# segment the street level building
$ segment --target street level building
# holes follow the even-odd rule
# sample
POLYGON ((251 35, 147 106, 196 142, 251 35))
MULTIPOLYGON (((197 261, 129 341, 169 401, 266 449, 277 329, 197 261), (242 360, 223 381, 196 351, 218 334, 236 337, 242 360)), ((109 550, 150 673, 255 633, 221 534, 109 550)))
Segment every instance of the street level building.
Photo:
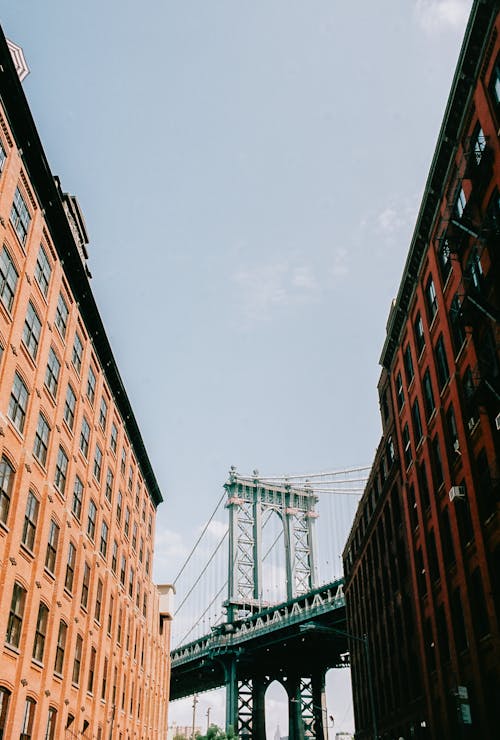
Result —
POLYGON ((66 194, 51 173, 7 45, 0 32, 0 738, 44 738, 150 739, 166 737, 169 679, 170 587, 155 587, 151 576, 156 508, 163 500, 89 286, 86 227, 76 199, 66 194))
POLYGON ((497 739, 500 722, 500 307, 500 145, 500 3, 474 1, 399 291, 388 318, 387 335, 381 358, 382 372, 379 387, 383 437, 344 552, 348 630, 357 636, 367 635, 368 659, 362 641, 351 645, 356 738, 472 738, 497 739))

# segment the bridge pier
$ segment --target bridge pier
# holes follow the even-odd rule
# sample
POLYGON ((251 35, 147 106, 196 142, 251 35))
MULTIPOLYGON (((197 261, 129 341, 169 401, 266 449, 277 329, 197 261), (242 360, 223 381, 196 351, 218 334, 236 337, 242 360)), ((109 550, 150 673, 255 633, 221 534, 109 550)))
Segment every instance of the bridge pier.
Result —
POLYGON ((311 676, 303 676, 297 675, 288 679, 289 721, 289 740, 305 740, 309 738, 317 740, 328 740, 326 716, 325 671, 317 671, 311 676))

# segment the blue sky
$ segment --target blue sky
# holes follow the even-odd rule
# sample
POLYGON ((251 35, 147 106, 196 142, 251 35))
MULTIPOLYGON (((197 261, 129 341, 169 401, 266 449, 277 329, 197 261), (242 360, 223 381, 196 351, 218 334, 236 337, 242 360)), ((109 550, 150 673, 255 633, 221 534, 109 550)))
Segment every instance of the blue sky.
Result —
MULTIPOLYGON (((380 435, 376 382, 390 300, 395 297, 451 82, 471 0, 385 0, 342 3, 331 0, 242 0, 124 1, 11 0, 3 4, 1 19, 5 34, 23 47, 32 73, 23 84, 50 163, 66 190, 77 195, 88 225, 93 289, 166 502, 158 511, 156 580, 169 582, 218 498, 230 464, 247 473, 255 467, 266 473, 321 470, 370 463, 380 435)), ((348 699, 343 695, 335 715, 342 715, 348 699)))

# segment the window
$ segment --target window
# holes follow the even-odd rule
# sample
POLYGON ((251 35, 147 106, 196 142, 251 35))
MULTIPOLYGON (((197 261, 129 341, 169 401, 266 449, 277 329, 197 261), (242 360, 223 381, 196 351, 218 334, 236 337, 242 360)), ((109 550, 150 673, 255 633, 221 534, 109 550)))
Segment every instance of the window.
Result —
POLYGON ((6 458, 2 457, 0 461, 0 522, 6 524, 8 519, 14 474, 14 470, 6 458))
POLYGON ((130 567, 129 576, 129 587, 128 589, 129 595, 132 599, 133 594, 134 584, 134 570, 132 566, 130 567))
POLYGON ((415 445, 418 445, 423 436, 423 432, 420 413, 419 404, 418 399, 416 399, 412 407, 412 411, 413 429, 414 435, 415 445))
POLYGON ((425 508, 428 508, 430 505, 430 495, 427 476, 425 461, 423 461, 418 465, 417 476, 418 480, 418 484, 421 500, 425 508))
POLYGON ((52 347, 51 346, 49 353, 48 361, 45 378, 45 385, 53 397, 56 397, 60 371, 60 363, 52 347))
POLYGON ((438 261, 442 279, 442 283, 445 284, 450 273, 452 268, 451 257, 451 252, 448 239, 444 236, 440 239, 440 244, 438 252, 438 261))
POLYGON ((32 738, 34 719, 36 707, 36 703, 34 699, 30 697, 26 697, 23 719, 21 729, 20 740, 29 740, 32 738))
POLYGON ((132 547, 135 552, 137 546, 137 542, 138 526, 136 522, 134 522, 132 532, 132 547))
POLYGON ((69 310, 65 300, 61 294, 59 294, 55 317, 55 324, 62 338, 64 339, 66 335, 69 314, 69 310))
POLYGON ((102 451, 97 443, 95 449, 94 463, 93 472, 94 476, 99 483, 101 478, 102 462, 102 451))
POLYGON ((436 369, 437 371, 439 387, 441 391, 449 380, 449 372, 445 348, 442 333, 438 339, 435 348, 436 369))
POLYGON ((66 397, 64 409, 64 420, 71 431, 73 430, 75 413, 76 403, 76 396, 74 391, 70 384, 68 384, 66 397))
POLYGON ((58 637, 57 641, 55 661, 54 666, 54 672, 60 674, 63 672, 64 658, 65 649, 67 633, 67 625, 62 619, 59 624, 58 637))
POLYGON ((453 593, 451 599, 452 625, 454 626, 455 640, 458 651, 462 651, 468 648, 468 640, 464 617, 462 602, 459 589, 457 588, 453 593))
POLYGON ((404 364, 406 380, 408 387, 413 379, 414 374, 412 356, 410 346, 411 345, 407 344, 404 353, 404 364))
POLYGON ((489 621, 482 580, 479 568, 475 568, 471 575, 471 590, 473 598, 471 600, 471 607, 473 612, 474 620, 473 618, 474 627, 478 636, 482 637, 489 633, 489 621))
POLYGON ((88 456, 89 443, 90 433, 90 426, 86 418, 83 416, 80 438, 80 449, 83 455, 86 457, 88 456))
POLYGON ((148 549, 146 556, 146 561, 145 566, 146 574, 149 575, 150 569, 150 553, 148 549))
POLYGON ((29 490, 27 501, 22 536, 22 542, 28 549, 32 551, 34 547, 36 529, 39 507, 39 502, 33 493, 29 490))
POLYGON ((433 438, 431 445, 431 457, 432 469, 435 486, 438 488, 441 486, 444 481, 444 475, 438 435, 433 438))
POLYGON ((437 297, 435 287, 432 277, 433 276, 429 276, 426 286, 425 291, 425 296, 429 323, 432 323, 432 321, 437 312, 438 306, 437 297))
POLYGON ((72 363, 77 373, 80 374, 81 370, 83 353, 83 347, 82 342, 78 333, 76 333, 75 336, 72 353, 72 363))
POLYGON ((101 691, 101 699, 105 701, 106 695, 107 678, 108 668, 108 658, 106 657, 105 656, 104 663, 101 691))
POLYGON ((73 588, 74 576, 75 565, 76 559, 76 549, 73 543, 71 541, 69 544, 67 560, 65 578, 65 588, 71 593, 73 588))
POLYGON ((396 378, 396 390, 398 410, 401 411, 404 404, 404 393, 403 386, 402 377, 399 371, 396 378))
POLYGON ((35 309, 32 303, 29 302, 23 330, 23 342, 29 354, 34 361, 36 358, 41 332, 41 322, 35 309))
POLYGON ((84 570, 82 583, 81 602, 81 606, 86 609, 88 605, 88 597, 89 593, 90 581, 91 570, 89 565, 87 561, 85 561, 84 566, 84 570))
POLYGON ((45 561, 45 567, 52 573, 54 573, 56 560, 59 532, 59 527, 54 520, 51 520, 45 561))
POLYGON ((17 582, 14 583, 5 641, 9 644, 15 647, 19 647, 25 603, 26 595, 26 590, 17 582))
POLYGON ((35 434, 33 453, 43 467, 46 463, 50 432, 50 428, 44 416, 40 412, 37 427, 35 434))
POLYGON ((76 640, 74 655, 74 659, 72 675, 72 682, 77 685, 79 684, 81 666, 82 656, 83 642, 83 638, 78 633, 76 640))
POLYGON ((126 558, 123 554, 121 558, 120 580, 123 586, 124 584, 125 586, 126 568, 126 558))
POLYGON ((19 432, 22 433, 24 429, 25 419, 29 393, 25 384, 17 372, 16 372, 10 398, 8 412, 9 417, 19 432))
POLYGON ((117 502, 116 517, 117 521, 120 525, 121 522, 122 514, 122 504, 123 496, 121 491, 118 492, 117 502))
POLYGON ((122 628, 122 621, 123 617, 122 608, 120 608, 119 611, 118 621, 117 628, 117 644, 121 646, 122 628))
POLYGON ((107 554, 108 540, 108 536, 109 532, 108 526, 105 521, 103 521, 101 526, 100 549, 100 553, 105 559, 107 554))
POLYGON ((33 659, 39 662, 43 662, 45 642, 47 630, 49 610, 47 606, 42 602, 40 601, 37 619, 35 635, 32 655, 33 659))
POLYGON ((103 592, 103 584, 100 578, 97 585, 96 598, 94 614, 94 619, 100 623, 103 592))
POLYGON ((130 516, 131 514, 130 509, 127 505, 125 513, 124 531, 125 535, 128 539, 129 536, 130 522, 130 516))
POLYGON ((465 270, 465 277, 470 290, 476 293, 481 293, 483 286, 483 270, 478 249, 472 248, 465 270))
MULTIPOLYGON (((394 446, 392 440, 392 438, 389 438, 388 445, 388 452, 391 456, 391 464, 394 460, 394 446)), ((139 560, 141 564, 143 561, 144 544, 144 540, 142 536, 140 539, 139 554, 139 560)))
POLYGON ((55 732, 57 717, 57 710, 53 707, 49 707, 47 726, 44 740, 55 740, 55 732))
POLYGON ((87 686, 87 692, 92 694, 93 689, 95 668, 96 658, 96 649, 93 647, 91 647, 90 661, 89 668, 87 686))
POLYGON ((110 595, 110 598, 108 614, 107 632, 110 636, 112 631, 113 611, 114 603, 114 599, 112 595, 110 595))
POLYGON ((14 264, 10 255, 4 246, 0 255, 0 298, 5 308, 10 312, 12 307, 16 287, 18 278, 18 274, 14 266, 14 264))
POLYGON ((82 482, 78 475, 75 478, 72 503, 72 512, 78 520, 80 520, 83 498, 83 493, 84 487, 82 482))
POLYGON ((101 399, 99 415, 99 424, 103 431, 105 431, 106 426, 108 406, 104 396, 101 399))
POLYGON ((94 404, 96 384, 96 376, 92 367, 89 367, 89 370, 87 384, 87 397, 92 405, 94 404))
POLYGON ((129 492, 132 492, 133 484, 133 468, 131 464, 129 468, 128 484, 128 488, 129 492))
POLYGON ((111 568, 113 573, 116 574, 117 562, 118 548, 118 544, 116 540, 114 540, 112 553, 111 568))
POLYGON ((27 238, 27 234, 31 220, 31 216, 29 212, 25 201, 20 191, 19 187, 17 186, 10 215, 10 221, 15 231, 20 242, 24 246, 27 238))
POLYGON ((435 408, 435 405, 429 369, 427 368, 424 374, 422 382, 422 387, 424 400, 424 404, 426 419, 428 420, 432 414, 435 408))
POLYGON ((454 207, 455 216, 460 220, 464 214, 464 212, 466 207, 467 201, 463 188, 460 186, 457 191, 455 198, 455 202, 454 207))
POLYGON ((96 523, 97 509, 96 505, 93 499, 91 499, 89 505, 87 523, 87 534, 92 541, 94 540, 95 534, 96 523))
POLYGON ((44 247, 40 245, 35 271, 35 278, 44 296, 47 297, 49 284, 51 275, 51 267, 44 247))
MULTIPOLYGON (((6 161, 7 157, 4 147, 1 141, 0 142, 0 173, 2 172, 6 161)), ((4 690, 0 686, 0 691, 4 690)), ((4 728, 0 726, 0 730, 4 728)), ((0 733, 0 739, 2 736, 0 731, 0 733)), ((1 695, 0 697, 0 702, 1 700, 1 695)))
POLYGON ((461 303, 458 294, 454 295, 450 308, 449 315, 455 353, 457 356, 464 342, 466 337, 461 314, 461 303))
POLYGON ((68 458, 62 447, 59 447, 56 465, 55 473, 54 484, 61 494, 64 495, 65 491, 67 476, 68 458))
POLYGON ((446 424, 449 458, 452 461, 456 461, 458 455, 460 457, 460 449, 457 425, 453 407, 451 404, 446 413, 446 424))
POLYGON ((405 465, 407 468, 412 460, 412 454, 410 436, 408 425, 409 424, 405 424, 403 431, 403 441, 404 453, 405 465))
POLYGON ((424 328, 422 318, 420 313, 418 313, 414 323, 414 328, 415 338, 417 350, 419 356, 425 345, 424 328))
POLYGON ((6 738, 5 733, 7 722, 7 716, 11 693, 6 687, 0 685, 0 740, 2 740, 2 738, 6 738))
POLYGON ((483 157, 484 152, 486 148, 486 138, 482 129, 481 125, 478 123, 475 128, 472 140, 471 153, 474 157, 474 164, 479 165, 483 157))
POLYGON ((110 447, 112 451, 112 452, 116 454, 117 446, 117 441, 118 431, 116 426, 114 422, 113 421, 111 429, 110 442, 110 447))
POLYGON ((152 515, 150 512, 148 519, 148 535, 150 539, 152 536, 152 515))
POLYGON ((122 475, 125 475, 126 465, 126 452, 125 448, 122 449, 121 464, 121 471, 122 475))
POLYGON ((496 60, 489 85, 489 93, 495 109, 498 118, 500 111, 500 54, 496 60))
POLYGON ((108 466, 106 478, 105 494, 106 498, 111 504, 112 499, 113 479, 114 481, 112 470, 108 466))
POLYGON ((148 593, 144 592, 143 599, 143 615, 146 619, 147 613, 147 594, 148 593))

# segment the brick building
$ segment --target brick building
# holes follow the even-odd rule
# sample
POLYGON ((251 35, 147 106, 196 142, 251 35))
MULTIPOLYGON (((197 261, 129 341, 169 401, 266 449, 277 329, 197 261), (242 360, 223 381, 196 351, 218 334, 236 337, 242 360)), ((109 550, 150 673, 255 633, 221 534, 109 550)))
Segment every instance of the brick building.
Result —
POLYGON ((374 738, 374 723, 383 738, 497 738, 500 721, 500 326, 499 266, 500 246, 500 3, 475 0, 472 10, 398 294, 391 310, 381 361, 383 368, 379 385, 383 437, 344 552, 348 622, 351 633, 367 637, 371 660, 368 668, 363 642, 351 645, 356 737, 374 738))
POLYGON ((50 171, 4 36, 0 37, 0 738, 97 738, 101 740, 166 737, 169 678, 170 615, 169 587, 155 587, 151 577, 156 507, 163 500, 89 286, 85 224, 76 199, 64 192, 50 171))

